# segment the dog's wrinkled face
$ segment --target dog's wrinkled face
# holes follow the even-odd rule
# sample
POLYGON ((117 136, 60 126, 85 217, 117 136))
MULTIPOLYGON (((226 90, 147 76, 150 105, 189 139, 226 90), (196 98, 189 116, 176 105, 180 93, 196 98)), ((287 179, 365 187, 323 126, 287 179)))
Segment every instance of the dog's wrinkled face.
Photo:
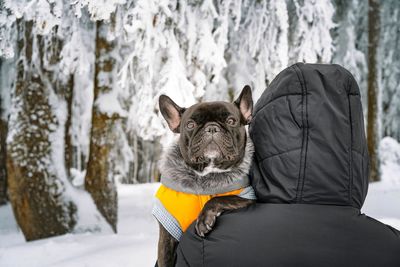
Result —
POLYGON ((161 95, 159 100, 160 110, 172 131, 180 134, 179 144, 181 153, 186 163, 200 174, 205 175, 210 172, 223 172, 240 163, 244 156, 246 143, 246 136, 245 125, 250 122, 253 105, 250 86, 245 86, 237 100, 232 103, 219 101, 217 102, 207 102, 196 104, 188 108, 181 108, 165 95, 161 95))

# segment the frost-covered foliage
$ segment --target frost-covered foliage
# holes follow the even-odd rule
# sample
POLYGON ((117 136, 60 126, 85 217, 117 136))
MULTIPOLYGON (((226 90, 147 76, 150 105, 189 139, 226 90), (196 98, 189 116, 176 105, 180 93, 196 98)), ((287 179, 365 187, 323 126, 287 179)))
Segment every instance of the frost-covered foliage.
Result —
POLYGON ((77 171, 83 171, 86 167, 86 163, 88 158, 90 135, 90 128, 92 113, 93 91, 93 85, 94 65, 95 54, 94 53, 95 24, 90 20, 88 12, 80 12, 79 17, 75 17, 72 5, 68 15, 69 23, 63 25, 69 33, 64 40, 62 49, 60 53, 60 70, 64 76, 72 76, 71 81, 72 85, 69 94, 70 99, 67 99, 69 107, 68 110, 70 118, 68 132, 65 133, 70 136, 70 140, 73 152, 70 166, 77 171))
POLYGON ((15 57, 14 48, 14 43, 16 40, 16 34, 15 36, 16 27, 15 23, 16 17, 6 6, 6 4, 4 1, 0 1, 0 26, 1 24, 0 31, 0 57, 7 59, 15 57))
POLYGON ((392 0, 390 1, 386 1, 381 14, 382 28, 380 53, 381 63, 381 77, 382 99, 383 125, 384 135, 392 136, 398 140, 400 140, 400 49, 399 51, 400 43, 400 2, 398 1, 392 0))
POLYGON ((75 6, 75 12, 78 17, 80 17, 82 13, 82 8, 88 7, 87 8, 91 16, 92 20, 110 20, 112 13, 114 13, 118 5, 124 4, 127 1, 123 0, 76 0, 78 1, 73 1, 73 5, 75 6))
POLYGON ((1 9, 0 10, 0 56, 8 57, 10 58, 15 56, 15 46, 14 42, 16 37, 16 20, 21 19, 28 20, 33 22, 33 26, 32 30, 34 34, 46 35, 50 33, 54 26, 60 25, 63 12, 63 1, 59 0, 52 1, 40 0, 28 1, 30 0, 20 0, 16 1, 12 0, 3 0, 0 4, 1 9))
POLYGON ((178 104, 193 103, 196 101, 192 96, 193 87, 187 80, 184 69, 177 53, 177 42, 173 32, 173 27, 169 26, 172 22, 171 13, 168 6, 168 1, 151 1, 143 0, 130 3, 131 7, 124 16, 124 28, 126 32, 126 40, 129 44, 130 52, 127 60, 121 71, 121 85, 127 87, 130 92, 129 114, 128 121, 128 130, 132 131, 146 139, 151 139, 165 133, 165 128, 162 124, 160 119, 154 111, 156 107, 156 96, 162 93, 169 94, 174 94, 178 97, 176 100, 178 104), (172 84, 168 87, 162 87, 168 83, 172 84), (167 68, 162 66, 170 64, 167 68))
POLYGON ((367 80, 368 68, 367 64, 368 40, 368 34, 367 30, 368 24, 367 16, 368 6, 368 1, 360 0, 335 0, 335 14, 334 21, 337 25, 332 32, 333 32, 334 45, 335 49, 332 62, 346 67, 354 76, 359 85, 361 93, 361 97, 364 104, 363 108, 366 115, 367 109, 367 80))
POLYGON ((226 53, 228 60, 228 70, 227 77, 230 86, 236 95, 241 90, 244 84, 250 84, 254 91, 253 95, 257 99, 268 84, 282 69, 288 65, 288 16, 287 7, 285 1, 243 1, 241 8, 241 12, 237 12, 241 19, 235 19, 230 36, 228 49, 226 53))
MULTIPOLYGON (((166 125, 156 111, 158 95, 165 94, 170 96, 180 105, 190 105, 201 99, 208 88, 217 88, 220 82, 223 70, 226 66, 224 55, 225 47, 227 43, 227 27, 228 15, 220 18, 212 1, 188 1, 190 2, 157 0, 147 1, 142 0, 129 3, 133 7, 127 11, 124 18, 124 29, 126 33, 126 42, 130 45, 131 51, 126 62, 121 71, 121 83, 131 89, 131 99, 128 123, 128 130, 136 133, 146 140, 151 140, 158 136, 167 134, 166 125)), ((230 1, 226 1, 224 6, 220 6, 221 11, 229 12, 230 1)))
POLYGON ((290 34, 290 45, 289 57, 291 63, 300 62, 314 62, 327 63, 331 62, 333 49, 334 50, 332 38, 329 31, 336 26, 332 21, 335 10, 333 5, 330 0, 322 0, 318 1, 314 0, 295 0, 290 4, 292 5, 290 34))
POLYGON ((239 92, 245 84, 250 83, 260 93, 267 84, 283 67, 287 66, 287 31, 288 27, 286 5, 284 1, 241 1, 237 0, 225 1, 158 1, 136 1, 130 4, 131 8, 126 12, 123 25, 127 44, 129 44, 131 51, 121 71, 121 83, 132 90, 128 126, 129 131, 133 131, 146 140, 151 140, 159 136, 171 136, 158 112, 157 101, 159 94, 166 94, 172 97, 179 105, 188 106, 200 100, 232 100, 234 95, 239 92))
POLYGON ((11 91, 9 90, 2 90, 2 88, 11 88, 13 85, 14 81, 13 77, 15 76, 15 68, 13 60, 8 59, 0 57, 0 78, 1 76, 0 83, 0 119, 4 121, 7 121, 8 116, 9 116, 11 100, 11 91))
POLYGON ((359 40, 357 34, 360 18, 363 14, 359 10, 367 9, 367 2, 360 0, 353 0, 349 1, 341 0, 336 0, 336 8, 335 21, 337 21, 337 26, 335 29, 335 41, 334 39, 335 51, 332 61, 335 63, 345 66, 354 76, 357 81, 365 85, 367 66, 364 47, 360 48, 360 44, 362 40, 359 40))

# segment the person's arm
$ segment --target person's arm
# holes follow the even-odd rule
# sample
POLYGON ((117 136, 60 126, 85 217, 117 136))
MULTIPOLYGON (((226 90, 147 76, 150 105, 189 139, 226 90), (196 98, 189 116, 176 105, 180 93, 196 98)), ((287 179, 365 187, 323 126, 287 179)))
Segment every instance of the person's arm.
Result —
POLYGON ((196 234, 195 235, 194 224, 192 224, 187 230, 185 234, 182 237, 178 246, 177 251, 177 260, 176 267, 193 267, 204 266, 204 254, 203 239, 196 234))
POLYGON ((190 267, 190 266, 186 259, 181 247, 180 246, 177 250, 177 261, 176 266, 183 267, 190 267))

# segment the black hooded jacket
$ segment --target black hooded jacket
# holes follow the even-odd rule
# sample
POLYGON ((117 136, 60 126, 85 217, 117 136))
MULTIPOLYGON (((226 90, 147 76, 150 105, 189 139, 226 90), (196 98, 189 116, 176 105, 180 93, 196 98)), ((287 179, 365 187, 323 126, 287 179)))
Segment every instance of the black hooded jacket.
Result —
POLYGON ((400 232, 369 217, 360 213, 368 188, 368 158, 359 88, 352 75, 345 69, 339 65, 307 64, 298 63, 281 72, 262 95, 255 106, 250 127, 250 135, 255 145, 255 154, 251 174, 251 180, 259 202, 247 208, 224 214, 218 218, 217 223, 212 232, 204 238, 197 236, 192 225, 183 236, 178 248, 177 266, 294 266, 298 267, 305 266, 371 266, 400 267, 400 232))

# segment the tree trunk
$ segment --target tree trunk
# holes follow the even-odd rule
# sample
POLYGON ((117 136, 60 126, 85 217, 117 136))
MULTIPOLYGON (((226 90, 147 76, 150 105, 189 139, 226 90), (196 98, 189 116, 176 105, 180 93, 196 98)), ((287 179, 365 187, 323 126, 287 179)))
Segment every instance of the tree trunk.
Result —
POLYGON ((129 144, 132 149, 134 157, 133 161, 130 165, 130 170, 127 178, 122 182, 128 184, 143 183, 160 182, 160 176, 157 164, 160 158, 162 147, 160 142, 160 138, 156 138, 150 141, 149 140, 145 140, 137 135, 136 133, 130 133, 129 138, 129 144))
MULTIPOLYGON (((18 27, 18 57, 16 71, 16 84, 12 102, 13 108, 9 121, 10 137, 7 144, 7 163, 9 195, 16 219, 27 241, 68 233, 76 223, 74 215, 76 210, 76 205, 65 196, 65 181, 59 175, 59 171, 56 167, 59 163, 54 155, 56 149, 53 145, 55 134, 61 125, 52 106, 50 96, 55 93, 52 86, 48 86, 49 82, 55 80, 51 72, 47 71, 44 65, 44 58, 48 59, 48 64, 58 64, 57 60, 61 47, 60 43, 49 41, 38 35, 34 37, 32 32, 33 22, 19 19, 17 23, 18 27), (37 55, 38 59, 34 62, 33 55, 37 55)), ((50 38, 57 38, 57 30, 55 26, 50 38)))
POLYGON ((7 121, 3 120, 3 118, 1 118, 1 113, 0 116, 0 205, 6 204, 7 200, 7 179, 6 158, 6 146, 7 126, 7 121))
MULTIPOLYGON (((0 205, 6 204, 7 200, 7 182, 6 159, 6 146, 7 126, 7 122, 4 116, 5 109, 4 104, 4 99, 1 98, 2 93, 1 95, 0 93, 0 205)), ((2 71, 3 65, 2 59, 0 57, 0 75, 4 74, 3 73, 2 71)), ((3 83, 0 83, 0 92, 4 90, 9 90, 9 88, 2 88, 3 83)))
POLYGON ((71 172, 70 172, 72 167, 76 167, 78 166, 74 166, 74 153, 71 135, 72 115, 73 96, 74 86, 74 82, 73 75, 71 75, 71 79, 69 79, 68 86, 68 90, 66 90, 65 94, 65 98, 67 105, 67 119, 65 125, 65 143, 64 147, 65 159, 65 166, 67 175, 70 180, 71 180, 71 172))
POLYGON ((368 112, 367 135, 368 148, 370 160, 370 170, 369 181, 380 181, 379 160, 378 150, 380 137, 379 130, 379 105, 378 100, 379 96, 378 77, 377 55, 380 33, 380 13, 379 0, 369 0, 368 23, 368 112))
POLYGON ((99 20, 96 24, 95 68, 94 95, 90 148, 86 177, 85 178, 85 188, 91 195, 97 207, 100 212, 111 226, 116 233, 117 229, 117 210, 118 206, 116 189, 110 161, 110 153, 115 137, 113 134, 115 120, 119 119, 118 115, 105 113, 99 105, 98 99, 104 94, 108 93, 113 90, 116 83, 116 61, 115 57, 116 41, 107 39, 107 33, 109 33, 111 25, 99 20))

